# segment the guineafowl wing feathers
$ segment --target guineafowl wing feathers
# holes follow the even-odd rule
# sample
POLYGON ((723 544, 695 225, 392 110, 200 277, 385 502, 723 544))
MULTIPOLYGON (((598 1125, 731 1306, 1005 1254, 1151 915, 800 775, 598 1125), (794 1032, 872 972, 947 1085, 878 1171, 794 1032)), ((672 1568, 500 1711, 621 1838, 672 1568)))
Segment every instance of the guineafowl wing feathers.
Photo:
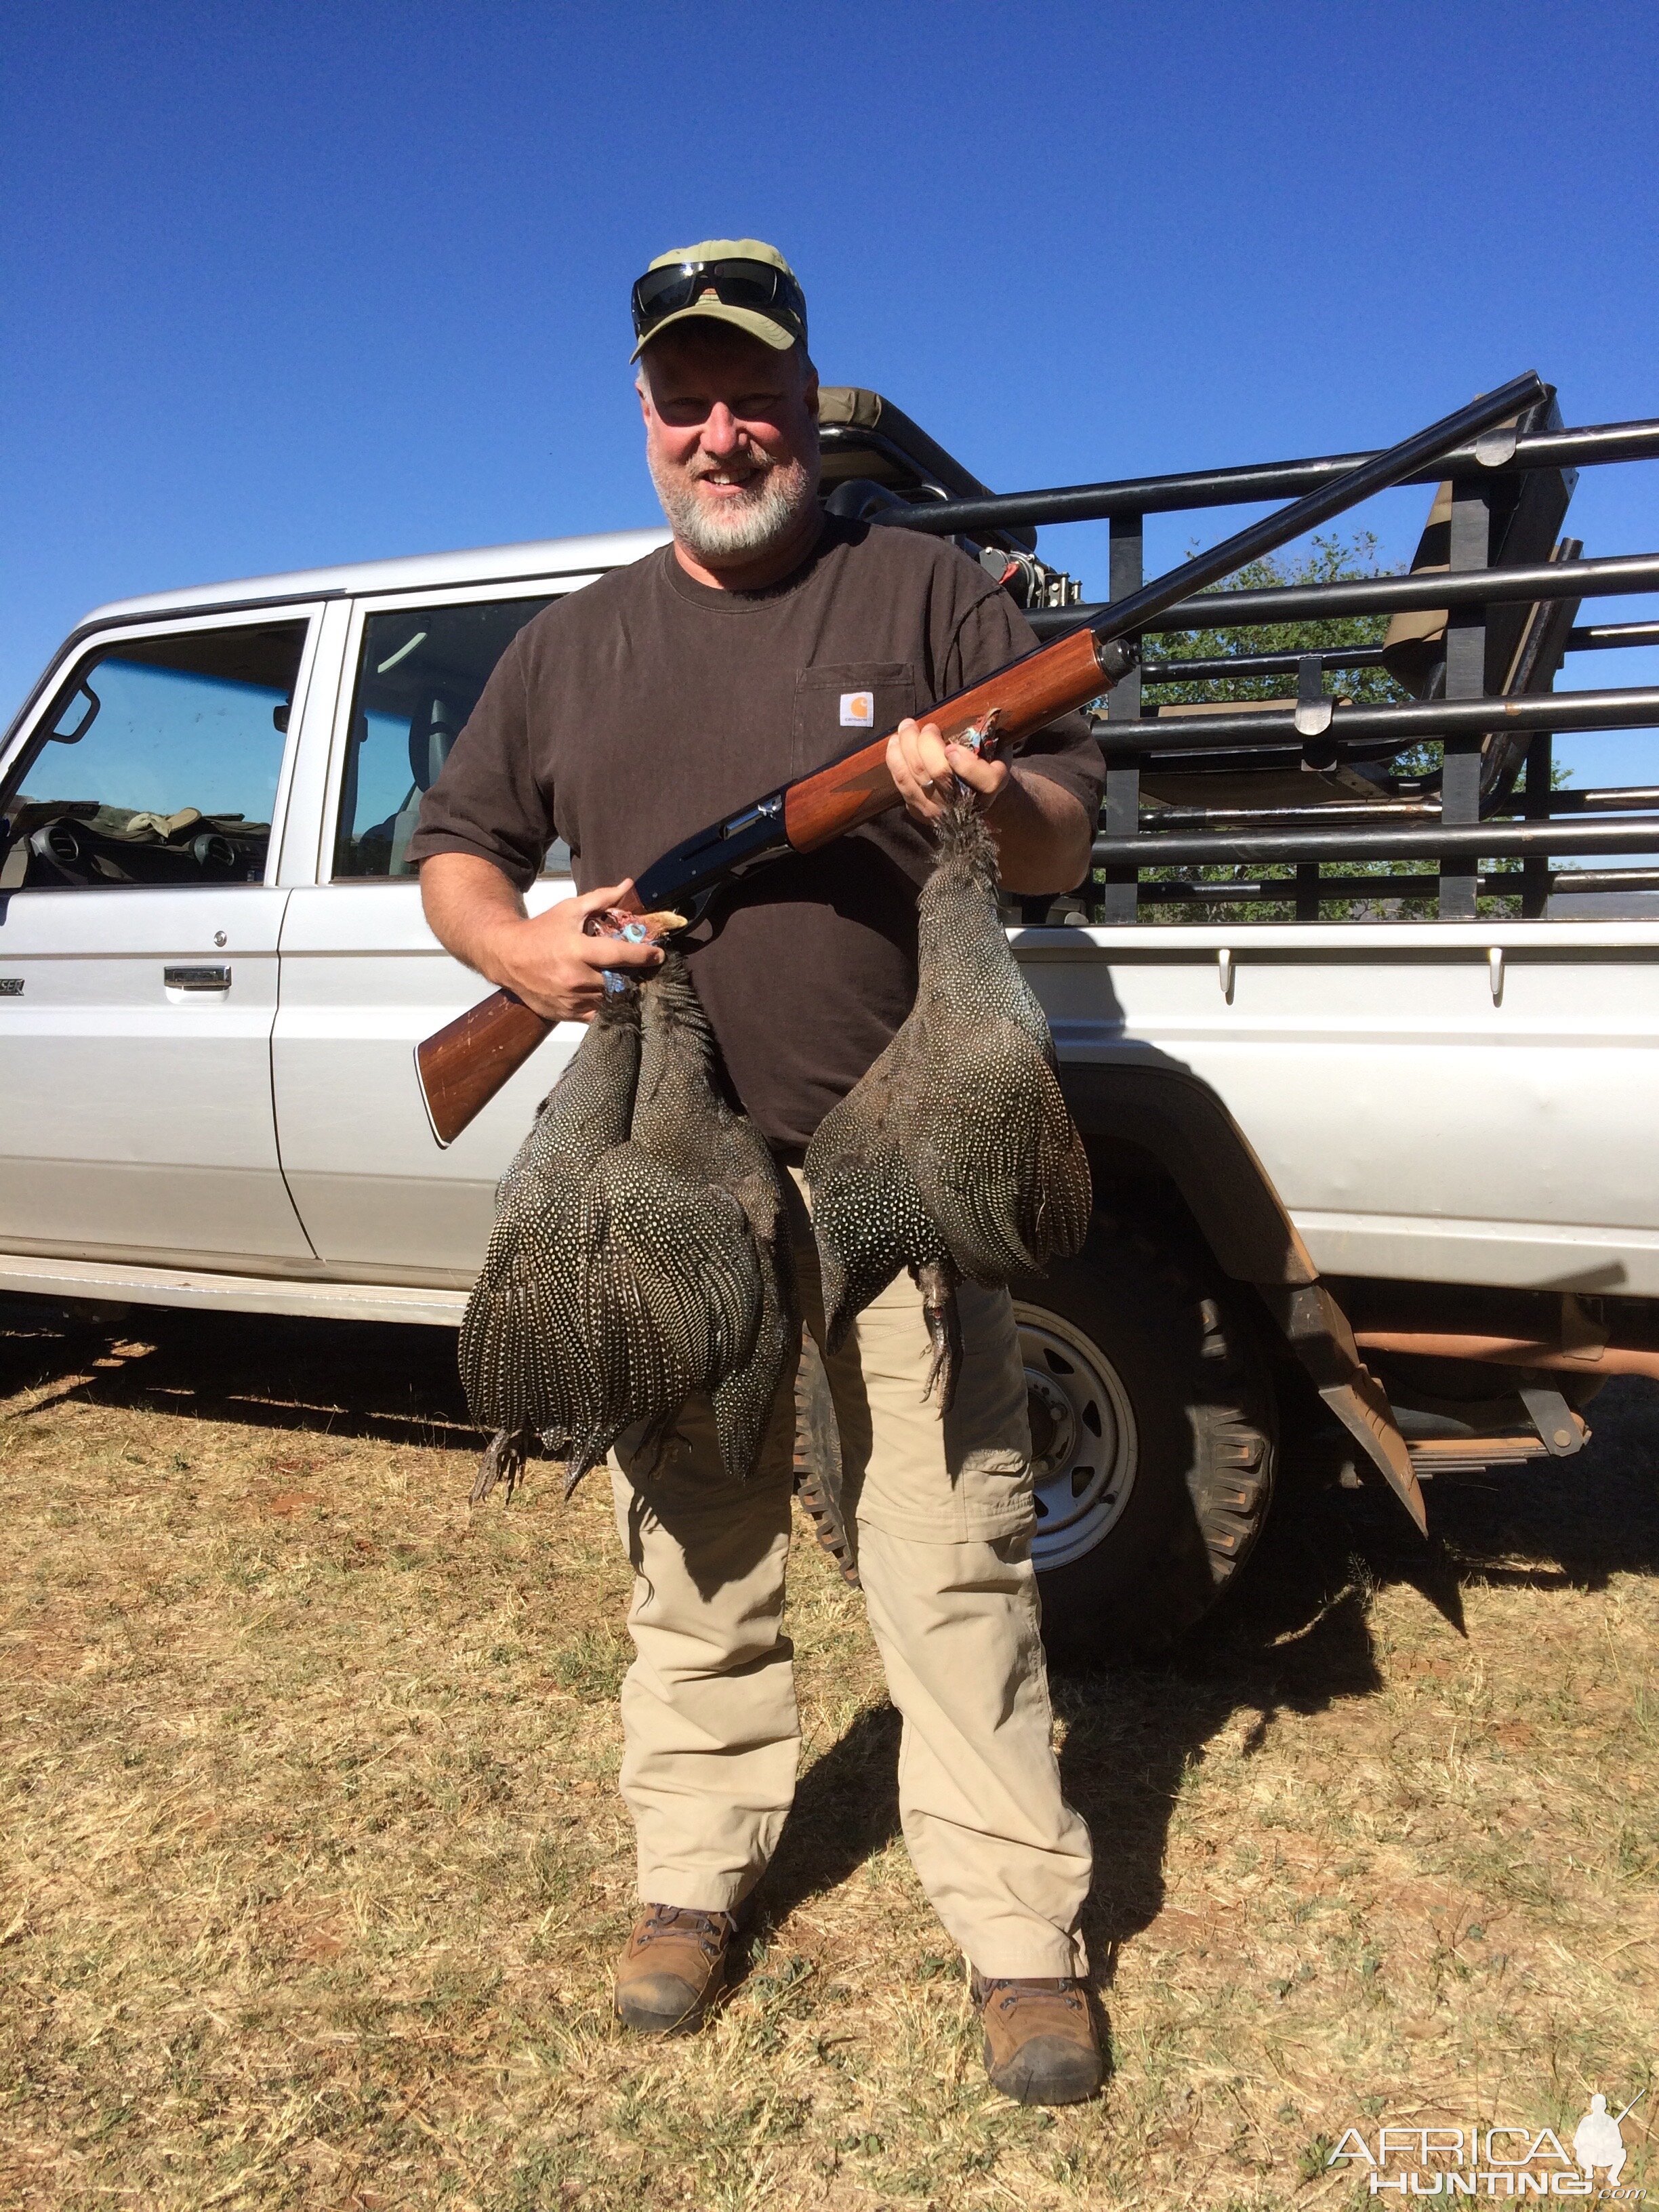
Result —
POLYGON ((1006 1282, 1012 1274, 1044 1269, 1051 1259, 1075 1252, 1085 1235, 1092 1198, 1087 1158, 1047 1057, 1024 1028, 1005 1018, 988 1023, 941 1066, 908 1148, 921 1203, 938 1227, 961 1272, 986 1285, 1006 1282))
POLYGON ((466 1307, 459 1344, 459 1368, 470 1408, 481 1426, 537 1430, 554 1449, 587 1414, 591 1373, 580 1350, 580 1309, 562 1243, 548 1249, 517 1221, 505 1220, 497 1226, 484 1267, 466 1307))
POLYGON ((929 1221, 912 1170, 896 1150, 864 1156, 845 1155, 824 1168, 811 1186, 813 1231, 818 1254, 828 1343, 831 1351, 839 1347, 856 1316, 905 1268, 939 1251, 940 1240, 929 1221))
POLYGON ((764 1298, 761 1271, 743 1208, 729 1191, 691 1182, 633 1143, 605 1154, 589 1178, 582 1208, 583 1305, 598 1389, 616 1425, 612 1437, 630 1422, 671 1420, 692 1391, 711 1391, 748 1358, 755 1343, 764 1298))
POLYGON ((763 1255, 763 1297, 751 1352, 743 1364, 722 1380, 713 1392, 713 1408, 720 1455, 727 1473, 738 1480, 748 1479, 759 1455, 785 1366, 799 1343, 799 1320, 787 1277, 778 1273, 763 1255))
POLYGON ((582 1347, 576 1244, 582 1183, 593 1160, 626 1136, 639 1070, 641 1035, 636 1006, 609 1004, 592 1024, 498 1187, 496 1219, 483 1265, 466 1309, 459 1347, 461 1377, 474 1418, 493 1430, 538 1431, 550 1449, 560 1449, 592 1416, 592 1374, 582 1347))
POLYGON ((907 1266, 916 1268, 948 1258, 959 1273, 987 1285, 1000 1284, 1080 1248, 1092 1202, 1087 1158, 1063 1100, 1042 1010, 1016 969, 988 897, 962 898, 961 927, 927 951, 915 1008, 861 1080, 824 1118, 805 1156, 830 1345, 840 1342, 854 1316, 907 1266))
POLYGON ((818 1253, 828 1344, 838 1349, 855 1317, 893 1281, 902 1268, 936 1254, 940 1239, 929 1223, 910 1161, 909 1128, 915 1098, 929 1088, 928 1054, 924 1032, 913 1016, 894 1036, 857 1085, 826 1114, 806 1151, 803 1170, 811 1195, 812 1228, 818 1253))

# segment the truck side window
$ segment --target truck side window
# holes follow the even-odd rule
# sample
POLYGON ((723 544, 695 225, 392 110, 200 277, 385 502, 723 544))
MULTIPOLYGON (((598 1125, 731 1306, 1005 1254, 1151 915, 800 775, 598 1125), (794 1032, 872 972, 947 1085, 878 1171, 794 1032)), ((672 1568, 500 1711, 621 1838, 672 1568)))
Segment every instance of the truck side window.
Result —
MULTIPOLYGON (((407 856, 423 798, 463 729, 496 662, 520 628, 550 602, 544 596, 374 613, 366 618, 353 704, 348 758, 342 784, 332 873, 335 878, 409 878, 416 872, 407 856)), ((550 851, 545 872, 568 872, 568 849, 557 845, 550 851)))
POLYGON ((4 888, 33 890, 155 884, 182 886, 264 881, 272 811, 307 624, 291 622, 121 640, 81 662, 43 721, 40 741, 7 809, 14 830, 4 867, 4 888))

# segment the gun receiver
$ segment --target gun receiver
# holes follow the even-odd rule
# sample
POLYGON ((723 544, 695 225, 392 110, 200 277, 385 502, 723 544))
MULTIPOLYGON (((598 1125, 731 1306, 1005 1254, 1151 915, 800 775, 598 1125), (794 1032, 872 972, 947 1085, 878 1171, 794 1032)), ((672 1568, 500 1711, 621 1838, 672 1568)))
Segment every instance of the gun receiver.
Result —
MULTIPOLYGON (((1547 386, 1529 371, 1185 562, 1107 608, 1100 616, 1007 665, 990 678, 926 710, 947 741, 962 738, 995 713, 1000 739, 1013 746, 1109 689, 1136 664, 1139 636, 1172 605, 1417 471, 1546 397, 1547 386)), ((816 849, 899 803, 885 761, 886 735, 836 763, 767 794, 679 843, 640 874, 633 895, 641 908, 702 908, 719 890, 777 859, 816 849)), ((416 1076, 435 1137, 443 1146, 452 1143, 554 1026, 508 992, 499 989, 416 1048, 416 1076)))

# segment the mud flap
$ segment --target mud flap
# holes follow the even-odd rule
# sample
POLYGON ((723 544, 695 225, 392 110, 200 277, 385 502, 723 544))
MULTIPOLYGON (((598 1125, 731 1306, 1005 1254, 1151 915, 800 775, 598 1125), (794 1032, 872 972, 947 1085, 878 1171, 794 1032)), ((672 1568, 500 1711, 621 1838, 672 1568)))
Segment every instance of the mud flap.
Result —
POLYGON ((1323 1283, 1301 1285, 1258 1284, 1256 1287, 1290 1345, 1310 1375, 1322 1401, 1365 1452, 1424 1535, 1427 1534, 1425 1505, 1405 1441, 1396 1424, 1385 1390, 1364 1366, 1346 1316, 1323 1283))

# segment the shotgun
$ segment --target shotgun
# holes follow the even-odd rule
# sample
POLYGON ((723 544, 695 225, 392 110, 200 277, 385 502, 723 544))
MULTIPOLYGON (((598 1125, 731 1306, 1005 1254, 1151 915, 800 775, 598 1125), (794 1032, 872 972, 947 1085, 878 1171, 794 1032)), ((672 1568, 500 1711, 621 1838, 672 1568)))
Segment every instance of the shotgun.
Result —
MULTIPOLYGON (((946 741, 980 743, 994 716, 996 741, 1012 746, 1109 690, 1136 665, 1138 635, 1177 603, 1414 472, 1548 396, 1547 386, 1529 371, 1109 605, 1097 617, 1013 661, 990 678, 930 708, 919 719, 937 726, 946 741)), ((676 845, 637 877, 633 896, 639 909, 681 908, 698 917, 719 891, 772 860, 817 849, 899 803, 887 766, 885 735, 841 760, 771 792, 676 845)), ((554 1024, 507 991, 499 988, 416 1048, 416 1078, 438 1144, 450 1144, 549 1034, 554 1024)))

